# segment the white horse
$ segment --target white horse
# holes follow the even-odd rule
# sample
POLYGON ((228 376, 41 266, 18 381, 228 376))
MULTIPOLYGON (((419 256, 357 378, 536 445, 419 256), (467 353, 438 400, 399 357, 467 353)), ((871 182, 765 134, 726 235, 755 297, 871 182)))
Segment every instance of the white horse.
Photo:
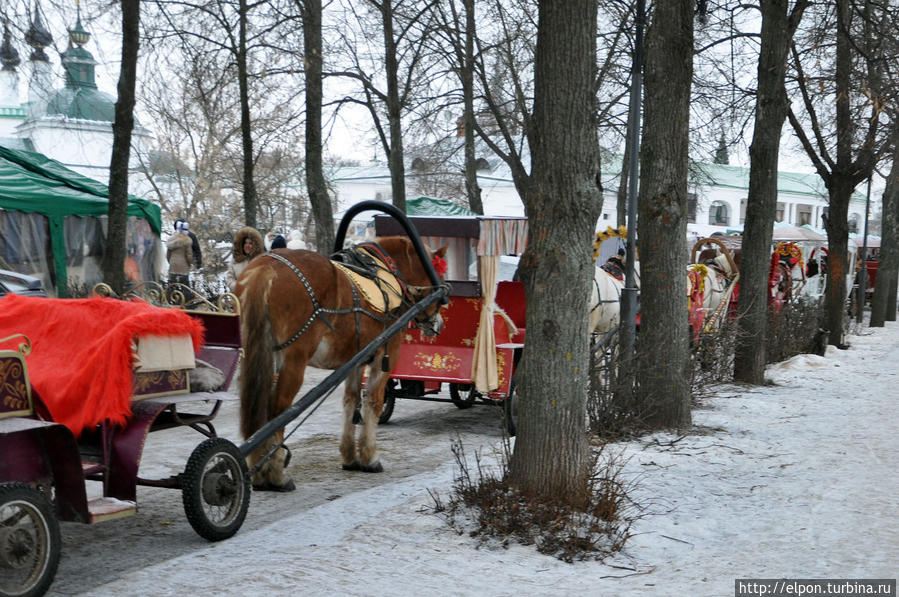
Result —
MULTIPOLYGON (((601 266, 595 267, 593 283, 591 289, 589 328, 591 334, 603 335, 619 324, 620 320, 620 299, 624 285, 624 279, 620 280, 601 266)), ((635 280, 639 289, 639 263, 635 263, 635 280)), ((606 264, 614 263, 616 258, 612 257, 606 264)), ((621 268, 623 273, 623 265, 619 261, 616 265, 621 268)))

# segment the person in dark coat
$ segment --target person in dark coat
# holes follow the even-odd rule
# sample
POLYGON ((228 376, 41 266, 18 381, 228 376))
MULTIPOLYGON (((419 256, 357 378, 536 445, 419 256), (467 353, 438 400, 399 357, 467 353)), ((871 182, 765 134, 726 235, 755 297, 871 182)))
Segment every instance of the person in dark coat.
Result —
POLYGON ((286 240, 283 236, 279 234, 272 241, 270 246, 270 250, 280 249, 287 248, 286 240))

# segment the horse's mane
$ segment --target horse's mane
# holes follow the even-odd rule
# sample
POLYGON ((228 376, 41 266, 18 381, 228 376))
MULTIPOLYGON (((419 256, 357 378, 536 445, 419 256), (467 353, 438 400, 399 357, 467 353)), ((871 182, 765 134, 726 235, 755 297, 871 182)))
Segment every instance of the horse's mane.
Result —
MULTIPOLYGON (((427 274, 419 259, 413 243, 407 236, 384 236, 375 238, 375 242, 385 250, 394 260, 398 268, 406 275, 426 278, 427 274)), ((425 246, 425 249, 430 255, 431 251, 425 246)), ((406 280, 412 283, 412 280, 406 280)))

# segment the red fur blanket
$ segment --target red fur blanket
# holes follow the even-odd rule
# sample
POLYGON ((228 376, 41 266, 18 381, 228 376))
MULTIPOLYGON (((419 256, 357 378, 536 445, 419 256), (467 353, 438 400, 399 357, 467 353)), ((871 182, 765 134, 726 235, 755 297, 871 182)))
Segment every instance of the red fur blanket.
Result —
POLYGON ((179 310, 159 308, 143 302, 118 300, 109 298, 61 299, 26 297, 10 294, 0 300, 0 338, 20 332, 31 340, 32 352, 27 361, 31 384, 48 408, 54 421, 64 424, 76 434, 107 419, 117 424, 123 424, 131 413, 130 398, 132 388, 133 338, 144 334, 169 335, 191 334, 196 351, 202 343, 203 329, 199 322, 179 310))

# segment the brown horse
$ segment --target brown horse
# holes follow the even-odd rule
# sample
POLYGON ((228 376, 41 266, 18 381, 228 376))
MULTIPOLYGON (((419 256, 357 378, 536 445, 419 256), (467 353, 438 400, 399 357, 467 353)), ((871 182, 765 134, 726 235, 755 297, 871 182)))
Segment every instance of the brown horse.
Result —
MULTIPOLYGON (((405 237, 382 237, 344 253, 344 266, 317 253, 303 250, 281 250, 256 257, 239 277, 235 290, 242 307, 242 330, 245 350, 240 379, 240 414, 242 434, 246 438, 290 406, 302 385, 306 366, 333 370, 344 364, 390 325, 419 298, 431 291, 430 281, 411 241, 405 237), (361 280, 353 270, 378 278, 380 282, 361 280), (275 372, 275 360, 281 365, 278 376, 275 372)), ((385 387, 396 361, 403 334, 396 334, 374 354, 362 401, 363 364, 353 370, 345 382, 343 433, 340 446, 344 469, 379 472, 383 469, 376 452, 375 430, 383 405, 385 387), (363 418, 357 447, 353 419, 359 409, 363 418)), ((265 458, 253 479, 255 488, 288 491, 295 487, 285 470, 287 451, 281 446, 267 459, 266 455, 283 442, 283 428, 247 458, 251 470, 265 458)), ((424 334, 435 335, 442 329, 439 301, 414 319, 424 334)), ((426 249, 435 264, 443 263, 446 246, 433 253, 426 249)))

